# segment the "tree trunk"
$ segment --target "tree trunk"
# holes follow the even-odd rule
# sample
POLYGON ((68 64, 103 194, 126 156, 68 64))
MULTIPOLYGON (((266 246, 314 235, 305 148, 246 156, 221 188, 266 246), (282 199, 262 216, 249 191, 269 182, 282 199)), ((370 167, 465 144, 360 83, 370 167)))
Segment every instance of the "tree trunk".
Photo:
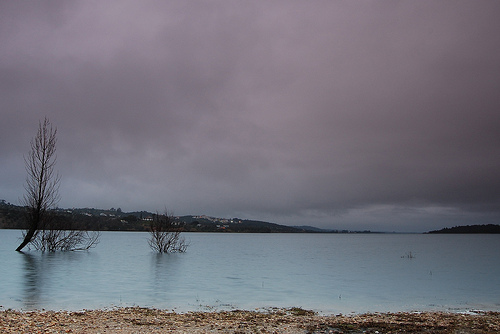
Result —
POLYGON ((32 239, 36 231, 37 230, 32 228, 30 229, 29 229, 23 241, 18 247, 16 250, 16 251, 20 252, 32 239))

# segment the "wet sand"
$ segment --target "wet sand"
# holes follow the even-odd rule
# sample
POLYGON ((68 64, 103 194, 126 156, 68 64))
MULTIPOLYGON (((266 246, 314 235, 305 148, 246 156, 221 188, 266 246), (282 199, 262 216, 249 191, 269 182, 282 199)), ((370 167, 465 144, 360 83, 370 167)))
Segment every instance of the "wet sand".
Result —
POLYGON ((298 308, 286 309, 276 309, 265 311, 238 311, 177 313, 161 310, 135 307, 109 310, 86 310, 77 312, 59 311, 28 311, 24 312, 9 310, 0 310, 0 333, 121 333, 125 334, 138 333, 232 333, 236 334, 253 333, 288 333, 292 334, 341 333, 500 333, 500 312, 480 312, 464 314, 458 313, 425 312, 421 313, 382 313, 326 316, 298 308))

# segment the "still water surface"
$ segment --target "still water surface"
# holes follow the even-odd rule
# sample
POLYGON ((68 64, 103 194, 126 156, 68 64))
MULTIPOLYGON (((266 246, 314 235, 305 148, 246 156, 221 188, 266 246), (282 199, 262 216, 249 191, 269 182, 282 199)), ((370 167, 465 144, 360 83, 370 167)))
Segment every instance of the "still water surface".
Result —
POLYGON ((0 230, 0 304, 2 308, 70 310, 124 306, 154 307, 179 311, 265 308, 297 306, 325 313, 426 310, 463 311, 476 309, 500 311, 500 235, 429 235, 407 234, 244 234, 186 233, 185 238, 191 244, 186 253, 157 255, 151 251, 147 243, 148 234, 137 232, 104 232, 97 247, 87 252, 47 253, 32 252, 20 253, 14 251, 22 231, 0 230), (407 258, 410 251, 413 257, 407 258))

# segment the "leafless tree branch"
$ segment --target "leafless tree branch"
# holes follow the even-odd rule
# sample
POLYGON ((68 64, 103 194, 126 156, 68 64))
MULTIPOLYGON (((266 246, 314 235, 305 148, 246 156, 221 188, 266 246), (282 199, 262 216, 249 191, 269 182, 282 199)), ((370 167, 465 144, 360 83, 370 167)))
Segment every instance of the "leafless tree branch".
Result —
POLYGON ((174 225, 172 216, 165 212, 165 214, 161 215, 157 213, 153 217, 150 227, 150 238, 148 241, 150 246, 153 251, 160 253, 185 252, 188 246, 185 240, 181 235, 181 231, 179 227, 174 225))

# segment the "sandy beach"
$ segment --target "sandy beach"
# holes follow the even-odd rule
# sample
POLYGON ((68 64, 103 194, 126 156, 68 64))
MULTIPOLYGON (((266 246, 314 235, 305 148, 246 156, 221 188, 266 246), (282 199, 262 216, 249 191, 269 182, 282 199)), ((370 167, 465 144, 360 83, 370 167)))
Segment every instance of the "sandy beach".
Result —
POLYGON ((259 311, 238 311, 177 313, 161 310, 135 307, 109 310, 86 310, 77 312, 61 311, 26 311, 0 310, 0 333, 120 333, 124 334, 139 333, 286 333, 294 334, 304 333, 490 333, 500 333, 500 312, 448 313, 433 312, 415 313, 381 313, 354 315, 336 315, 326 316, 298 308, 269 310, 265 312, 259 311))

